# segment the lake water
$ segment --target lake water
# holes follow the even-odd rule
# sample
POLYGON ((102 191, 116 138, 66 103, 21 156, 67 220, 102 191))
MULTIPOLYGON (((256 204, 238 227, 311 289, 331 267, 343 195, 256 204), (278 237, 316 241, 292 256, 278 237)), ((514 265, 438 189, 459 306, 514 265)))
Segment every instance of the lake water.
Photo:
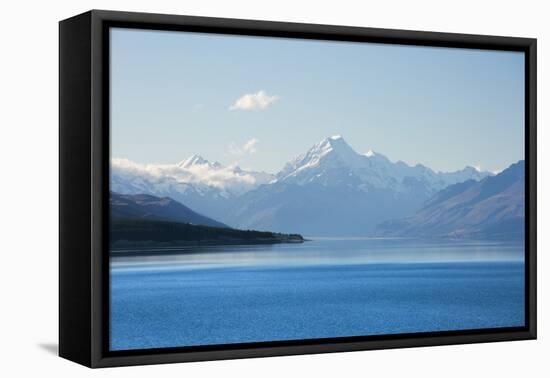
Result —
POLYGON ((111 262, 110 350, 123 350, 333 337, 524 326, 524 244, 489 242, 444 242, 403 240, 315 238, 302 244, 192 247, 141 251, 139 256, 113 255, 111 262))

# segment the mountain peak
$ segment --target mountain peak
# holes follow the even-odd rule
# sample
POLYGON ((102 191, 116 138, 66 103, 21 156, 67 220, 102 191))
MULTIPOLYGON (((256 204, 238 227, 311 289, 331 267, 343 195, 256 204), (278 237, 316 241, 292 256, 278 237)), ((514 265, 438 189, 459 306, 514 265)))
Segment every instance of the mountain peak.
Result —
POLYGON ((355 155, 355 152, 344 139, 341 135, 334 135, 324 139, 312 148, 310 151, 319 150, 325 153, 325 154, 332 151, 339 152, 353 152, 355 155))
POLYGON ((330 159, 336 158, 346 160, 352 159, 358 154, 347 143, 341 135, 333 135, 335 136, 328 137, 311 147, 305 155, 301 157, 301 165, 314 166, 318 165, 320 161, 330 157, 330 159))
POLYGON ((321 143, 327 143, 334 146, 341 145, 348 145, 346 141, 344 140, 343 136, 339 135, 334 135, 324 139, 321 143))
POLYGON ((338 161, 348 163, 353 165, 355 160, 360 156, 347 143, 341 135, 333 135, 322 140, 314 145, 304 154, 297 157, 286 165, 278 175, 279 178, 284 178, 288 176, 294 177, 301 172, 310 171, 313 169, 318 169, 322 163, 324 165, 328 164, 332 166, 338 161))
POLYGON ((205 159, 201 156, 197 154, 194 154, 185 160, 179 163, 178 166, 182 168, 187 168, 196 165, 202 165, 209 164, 209 161, 205 159))

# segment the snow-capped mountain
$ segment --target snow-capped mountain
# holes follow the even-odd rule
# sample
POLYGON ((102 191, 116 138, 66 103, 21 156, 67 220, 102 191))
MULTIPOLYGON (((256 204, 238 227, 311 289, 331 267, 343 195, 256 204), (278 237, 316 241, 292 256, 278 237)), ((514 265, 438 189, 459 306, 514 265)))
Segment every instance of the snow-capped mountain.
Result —
POLYGON ((450 185, 470 179, 479 180, 489 175, 489 172, 481 172, 472 167, 467 167, 462 170, 454 172, 436 172, 422 165, 410 166, 401 161, 394 163, 383 155, 370 150, 364 154, 360 154, 354 151, 339 134, 325 139, 315 145, 304 154, 299 156, 287 164, 277 176, 278 181, 292 182, 302 186, 307 183, 316 182, 328 186, 337 186, 342 184, 342 180, 347 181, 352 177, 360 181, 360 188, 366 191, 370 188, 387 188, 398 191, 407 190, 411 179, 417 180, 429 190, 434 192, 450 185))
POLYGON ((447 173, 436 172, 422 165, 410 166, 403 162, 392 162, 382 154, 370 151, 365 154, 360 154, 353 150, 341 136, 332 136, 316 144, 305 153, 290 161, 270 184, 261 186, 237 198, 230 217, 222 220, 237 227, 270 230, 281 232, 297 232, 307 235, 368 235, 377 224, 385 220, 405 216, 419 209, 430 196, 449 185, 471 179, 479 180, 491 174, 468 167, 460 171, 447 173))
POLYGON ((202 156, 195 154, 185 160, 177 164, 178 167, 181 168, 185 169, 190 168, 194 166, 201 166, 206 165, 210 167, 216 169, 221 168, 221 164, 218 162, 211 163, 202 157, 202 156))
POLYGON ((218 162, 211 162, 198 155, 194 155, 176 164, 139 164, 126 159, 119 159, 115 158, 111 160, 111 190, 119 193, 130 194, 149 194, 159 196, 168 196, 203 214, 216 218, 226 212, 229 200, 274 179, 273 175, 264 172, 246 171, 237 166, 224 166, 218 162))

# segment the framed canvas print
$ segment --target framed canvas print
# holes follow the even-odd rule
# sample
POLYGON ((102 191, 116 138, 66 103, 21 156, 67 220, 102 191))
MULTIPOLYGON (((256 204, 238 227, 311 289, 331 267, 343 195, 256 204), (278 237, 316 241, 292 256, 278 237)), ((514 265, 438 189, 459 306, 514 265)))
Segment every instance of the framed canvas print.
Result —
POLYGON ((91 367, 99 367, 528 339, 536 338, 536 39, 454 34, 104 11, 92 11, 60 22, 60 356, 91 367))

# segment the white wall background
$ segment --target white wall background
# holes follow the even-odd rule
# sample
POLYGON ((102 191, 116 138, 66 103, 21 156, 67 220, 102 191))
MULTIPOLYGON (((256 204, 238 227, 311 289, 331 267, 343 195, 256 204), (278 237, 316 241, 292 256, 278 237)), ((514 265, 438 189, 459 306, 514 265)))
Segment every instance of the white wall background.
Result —
POLYGON ((539 377, 549 373, 550 327, 544 316, 548 314, 547 288, 548 280, 543 275, 548 271, 549 223, 548 219, 550 186, 547 166, 550 162, 550 152, 544 148, 550 139, 546 126, 549 80, 550 27, 544 1, 495 1, 463 0, 459 1, 395 0, 373 2, 340 0, 327 2, 290 0, 264 1, 163 0, 29 1, 3 2, 0 39, 0 91, 2 98, 0 110, 0 200, 0 236, 0 375, 4 377, 39 376, 172 377, 180 376, 232 377, 357 376, 482 377, 539 377), (317 355, 95 370, 89 370, 55 356, 57 340, 58 152, 58 21, 92 8, 332 24, 421 30, 535 37, 539 39, 538 71, 539 173, 539 340, 531 341, 317 355))

